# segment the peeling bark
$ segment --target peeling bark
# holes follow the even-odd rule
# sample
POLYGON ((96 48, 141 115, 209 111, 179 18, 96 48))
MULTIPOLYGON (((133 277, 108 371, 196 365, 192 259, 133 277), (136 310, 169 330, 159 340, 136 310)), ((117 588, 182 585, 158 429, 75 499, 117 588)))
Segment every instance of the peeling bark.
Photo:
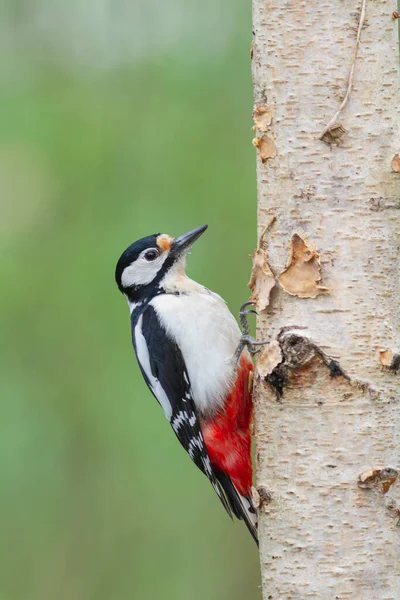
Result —
POLYGON ((266 162, 268 159, 275 158, 277 151, 276 146, 274 140, 267 135, 263 135, 262 137, 255 137, 253 140, 253 145, 258 149, 259 157, 261 158, 262 162, 266 162))
POLYGON ((260 237, 257 248, 251 256, 253 264, 250 280, 248 286, 252 292, 250 299, 256 306, 259 311, 265 310, 269 305, 271 292, 275 285, 275 277, 268 263, 267 246, 266 238, 268 231, 274 220, 273 217, 265 227, 260 237))
POLYGON ((399 28, 393 17, 394 2, 387 0, 343 2, 339 0, 308 1, 253 0, 253 44, 254 118, 257 140, 273 140, 274 152, 261 153, 261 141, 257 144, 258 224, 260 234, 273 216, 275 220, 268 230, 268 266, 272 273, 281 273, 276 287, 258 321, 258 338, 272 341, 260 352, 255 375, 255 426, 261 563, 264 599, 277 600, 379 600, 398 600, 400 596, 400 334, 400 183, 398 158, 400 146, 399 28), (341 106, 340 119, 331 120, 341 106), (319 286, 328 288, 329 294, 318 291, 319 286))
POLYGON ((393 158, 391 162, 391 167, 394 173, 400 173, 400 155, 398 154, 396 154, 393 158))
POLYGON ((278 280, 282 288, 289 294, 298 296, 302 298, 313 298, 322 293, 327 293, 328 289, 320 284, 322 278, 321 271, 321 263, 319 254, 314 246, 308 241, 297 233, 294 233, 290 243, 290 254, 287 266, 279 276, 278 280))

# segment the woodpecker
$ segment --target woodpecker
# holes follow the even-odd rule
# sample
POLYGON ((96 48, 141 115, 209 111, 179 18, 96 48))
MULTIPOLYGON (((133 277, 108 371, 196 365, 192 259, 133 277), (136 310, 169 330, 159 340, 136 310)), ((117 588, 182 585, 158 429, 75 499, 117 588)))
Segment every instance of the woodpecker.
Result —
POLYGON ((245 320, 247 311, 241 310, 241 320, 245 330, 243 335, 235 319, 221 297, 188 277, 185 271, 186 255, 191 246, 208 229, 206 224, 176 238, 166 234, 154 234, 137 240, 123 252, 116 265, 115 278, 119 289, 126 298, 129 306, 133 345, 141 372, 148 387, 161 406, 177 438, 198 468, 207 476, 228 514, 243 519, 257 544, 257 512, 252 499, 251 425, 252 417, 252 398, 250 390, 253 368, 250 352, 255 353, 254 344, 258 343, 248 336, 245 320))

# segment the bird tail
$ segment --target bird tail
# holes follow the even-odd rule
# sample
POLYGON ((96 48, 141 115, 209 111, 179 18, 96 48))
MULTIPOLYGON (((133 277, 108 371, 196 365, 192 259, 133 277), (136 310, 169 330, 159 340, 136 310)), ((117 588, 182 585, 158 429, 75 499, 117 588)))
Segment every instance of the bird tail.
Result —
POLYGON ((249 531, 258 547, 258 534, 257 530, 258 524, 257 511, 250 493, 245 496, 240 494, 228 475, 220 471, 215 473, 217 478, 221 484, 231 507, 232 511, 237 518, 244 521, 249 531))

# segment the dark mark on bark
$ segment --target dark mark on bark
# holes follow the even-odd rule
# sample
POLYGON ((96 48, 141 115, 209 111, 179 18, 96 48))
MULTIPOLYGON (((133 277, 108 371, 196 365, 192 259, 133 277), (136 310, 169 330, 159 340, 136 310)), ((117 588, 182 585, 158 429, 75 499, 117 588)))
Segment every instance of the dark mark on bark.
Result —
POLYGON ((400 369, 400 354, 394 354, 391 365, 390 364, 389 370, 394 371, 396 374, 400 369))
POLYGON ((284 388, 287 382, 287 369, 283 361, 282 363, 275 368, 271 374, 266 377, 266 381, 273 387, 276 392, 278 401, 282 398, 284 388))
POLYGON ((399 475, 397 470, 391 467, 375 467, 360 474, 358 478, 358 487, 365 489, 371 489, 379 487, 384 495, 386 494, 390 488, 397 480, 399 475))
MULTIPOLYGON (((372 395, 376 395, 373 389, 367 384, 356 380, 352 380, 342 368, 338 361, 327 356, 317 345, 307 338, 296 333, 292 333, 293 329, 301 329, 294 327, 286 327, 281 329, 277 337, 278 342, 282 353, 283 359, 264 380, 271 385, 276 394, 279 403, 283 396, 285 387, 289 384, 290 377, 292 373, 305 367, 317 358, 327 367, 331 378, 342 378, 349 382, 350 385, 359 389, 372 395)), ((396 370, 400 369, 400 355, 396 355, 396 361, 392 369, 396 370)), ((352 392, 348 394, 342 393, 345 400, 352 396, 352 392)))
POLYGON ((272 492, 268 490, 265 486, 260 486, 256 489, 259 495, 260 501, 260 506, 264 505, 268 505, 272 500, 273 496, 272 492))
POLYGON ((342 376, 348 379, 348 377, 343 371, 339 363, 335 360, 333 359, 329 362, 328 367, 330 371, 330 375, 332 378, 340 376, 342 376))
POLYGON ((396 522, 396 526, 400 528, 400 506, 396 500, 392 498, 389 498, 386 503, 386 508, 391 512, 392 512, 393 516, 398 518, 398 521, 396 522))
POLYGON ((386 210, 400 210, 400 203, 398 200, 392 201, 386 201, 383 197, 379 197, 371 197, 368 202, 369 207, 371 211, 376 212, 380 212, 386 210))

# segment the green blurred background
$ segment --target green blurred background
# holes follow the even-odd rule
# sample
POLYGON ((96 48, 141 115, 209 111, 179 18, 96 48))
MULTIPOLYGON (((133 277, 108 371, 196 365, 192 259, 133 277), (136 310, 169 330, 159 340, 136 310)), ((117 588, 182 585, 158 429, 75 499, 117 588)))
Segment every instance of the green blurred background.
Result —
POLYGON ((258 553, 243 523, 231 523, 206 480, 180 448, 161 411, 142 381, 131 346, 128 307, 114 285, 114 266, 122 250, 135 239, 159 231, 177 235, 206 222, 210 229, 195 247, 189 262, 189 274, 222 295, 235 313, 248 296, 249 254, 255 246, 256 206, 254 152, 251 143, 252 88, 250 75, 251 9, 250 0, 129 0, 3 0, 0 9, 0 222, 1 326, 0 513, 1 517, 0 600, 259 600, 258 553))

